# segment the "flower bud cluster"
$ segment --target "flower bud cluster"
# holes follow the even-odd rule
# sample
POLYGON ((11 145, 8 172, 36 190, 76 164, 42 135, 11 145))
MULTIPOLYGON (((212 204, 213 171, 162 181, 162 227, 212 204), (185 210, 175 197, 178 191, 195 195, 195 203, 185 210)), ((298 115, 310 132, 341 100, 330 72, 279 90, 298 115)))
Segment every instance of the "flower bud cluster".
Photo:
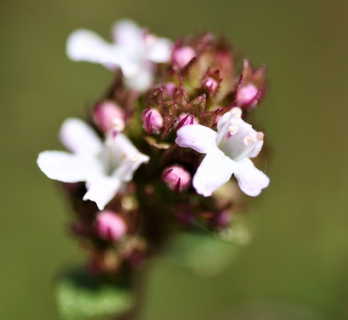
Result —
POLYGON ((121 270, 140 266, 144 260, 162 247, 173 230, 187 229, 194 232, 198 228, 219 232, 230 227, 232 215, 245 210, 246 197, 242 193, 254 197, 269 185, 269 178, 254 166, 252 159, 259 154, 264 142, 264 133, 255 131, 247 121, 249 114, 264 98, 266 88, 265 67, 255 70, 246 59, 241 67, 236 62, 233 50, 226 40, 209 33, 180 39, 173 44, 168 39, 155 37, 129 21, 121 21, 114 29, 114 43, 109 44, 92 32, 85 30, 76 31, 69 37, 67 53, 72 60, 100 63, 115 73, 114 80, 106 94, 99 98, 86 122, 72 117, 63 123, 60 133, 60 138, 69 151, 46 151, 39 154, 38 165, 49 178, 63 182, 64 190, 72 203, 75 214, 70 230, 71 234, 79 240, 89 256, 89 268, 92 272, 113 274, 121 270))

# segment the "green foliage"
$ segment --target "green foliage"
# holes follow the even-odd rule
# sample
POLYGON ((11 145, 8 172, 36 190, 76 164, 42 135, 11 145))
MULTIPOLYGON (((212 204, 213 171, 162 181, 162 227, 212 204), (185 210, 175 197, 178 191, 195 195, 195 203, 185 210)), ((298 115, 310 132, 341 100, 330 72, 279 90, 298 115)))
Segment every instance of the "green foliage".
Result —
POLYGON ((234 241, 233 242, 224 240, 219 236, 209 233, 201 232, 182 232, 173 239, 165 255, 166 258, 173 262, 188 268, 200 275, 205 276, 212 276, 224 270, 238 253, 240 248, 240 244, 234 241))
POLYGON ((59 278, 56 287, 56 293, 58 306, 62 319, 67 320, 97 320, 108 319, 112 316, 125 312, 131 308, 134 302, 134 299, 130 288, 129 283, 126 279, 118 279, 112 282, 89 275, 83 268, 76 268, 69 271, 59 278))

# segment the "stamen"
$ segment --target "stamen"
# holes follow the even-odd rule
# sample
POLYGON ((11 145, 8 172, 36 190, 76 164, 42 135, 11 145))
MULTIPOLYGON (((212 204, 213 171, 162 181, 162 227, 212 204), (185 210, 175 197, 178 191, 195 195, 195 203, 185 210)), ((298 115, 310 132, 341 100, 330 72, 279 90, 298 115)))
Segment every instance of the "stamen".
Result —
POLYGON ((125 126, 125 124, 123 120, 119 118, 115 118, 113 121, 114 125, 114 129, 118 132, 120 132, 124 130, 125 126))
POLYGON ((258 132, 256 136, 258 140, 262 141, 263 140, 265 135, 264 134, 263 132, 258 132))
POLYGON ((231 113, 234 118, 241 118, 242 114, 242 109, 238 107, 235 107, 231 109, 231 113))
POLYGON ((227 132, 232 136, 238 132, 238 127, 235 125, 230 125, 228 128, 229 131, 227 132))
POLYGON ((248 135, 243 139, 243 143, 247 146, 248 146, 252 143, 254 142, 254 138, 249 135, 248 135))
POLYGON ((131 161, 133 162, 137 162, 139 159, 139 155, 137 154, 133 154, 131 157, 131 161))

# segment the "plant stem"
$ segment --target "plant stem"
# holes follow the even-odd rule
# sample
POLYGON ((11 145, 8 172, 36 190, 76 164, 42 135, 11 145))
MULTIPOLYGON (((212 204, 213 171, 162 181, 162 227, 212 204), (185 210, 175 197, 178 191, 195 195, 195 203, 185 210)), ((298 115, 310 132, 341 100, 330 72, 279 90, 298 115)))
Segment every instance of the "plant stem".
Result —
POLYGON ((145 291, 146 289, 145 284, 145 280, 147 272, 147 269, 145 265, 142 270, 138 270, 134 275, 133 284, 135 300, 134 307, 125 313, 116 317, 115 320, 136 320, 139 316, 144 304, 145 291))

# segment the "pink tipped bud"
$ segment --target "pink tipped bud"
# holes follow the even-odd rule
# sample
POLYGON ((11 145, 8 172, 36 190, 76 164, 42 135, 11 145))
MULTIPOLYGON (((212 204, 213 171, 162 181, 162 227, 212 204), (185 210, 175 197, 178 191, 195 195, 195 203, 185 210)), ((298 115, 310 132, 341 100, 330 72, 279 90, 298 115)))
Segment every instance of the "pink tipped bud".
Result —
POLYGON ((249 84, 247 85, 242 87, 238 90, 236 98, 236 101, 239 106, 252 106, 253 102, 255 101, 256 104, 255 98, 256 98, 258 94, 258 90, 253 84, 249 84))
POLYGON ((218 82, 212 78, 210 77, 209 77, 205 79, 203 84, 206 89, 208 89, 208 91, 212 93, 213 92, 215 92, 218 86, 218 82))
POLYGON ((178 48, 174 50, 173 55, 173 60, 176 65, 180 68, 182 69, 183 68, 194 58, 196 54, 193 48, 192 48, 188 46, 183 46, 185 47, 178 48))
POLYGON ((98 235, 102 238, 106 240, 113 241, 117 241, 126 234, 127 228, 124 220, 120 218, 120 216, 115 213, 111 211, 106 210, 100 212, 97 217, 96 222, 96 231, 98 235))
POLYGON ((162 175, 162 180, 166 183, 169 188, 170 189, 177 192, 181 192, 189 188, 189 187, 191 183, 191 177, 190 173, 180 166, 176 165, 170 167, 165 170, 164 171, 162 175))
POLYGON ((185 114, 181 114, 178 118, 178 123, 176 128, 177 130, 184 126, 188 125, 197 124, 198 124, 198 122, 194 116, 195 115, 189 115, 191 114, 183 113, 185 114))
POLYGON ((144 130, 148 133, 153 134, 153 133, 158 134, 162 128, 163 126, 163 118, 159 111, 157 109, 151 108, 147 108, 147 109, 143 111, 142 116, 144 130))
POLYGON ((174 98, 174 94, 176 89, 176 84, 174 83, 168 83, 165 85, 164 96, 166 98, 172 99, 174 98))
POLYGON ((99 104, 94 107, 93 116, 94 119, 99 128, 104 132, 107 132, 111 130, 122 131, 125 125, 124 120, 125 120, 125 116, 124 112, 118 105, 111 101, 106 101, 105 103, 99 104))

